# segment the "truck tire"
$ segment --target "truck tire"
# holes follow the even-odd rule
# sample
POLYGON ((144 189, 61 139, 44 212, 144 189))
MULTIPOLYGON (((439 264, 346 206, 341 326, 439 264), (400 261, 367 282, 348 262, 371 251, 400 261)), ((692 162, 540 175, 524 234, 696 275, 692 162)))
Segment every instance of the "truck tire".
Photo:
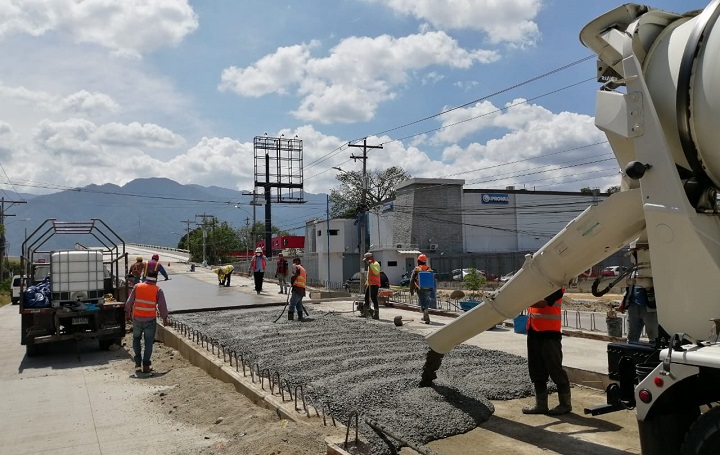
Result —
POLYGON ((47 350, 47 345, 45 344, 27 344, 26 347, 26 356, 29 357, 33 357, 44 354, 47 350))
POLYGON ((700 416, 692 425, 688 431, 681 449, 681 455, 712 455, 720 453, 720 407, 714 407, 700 416))

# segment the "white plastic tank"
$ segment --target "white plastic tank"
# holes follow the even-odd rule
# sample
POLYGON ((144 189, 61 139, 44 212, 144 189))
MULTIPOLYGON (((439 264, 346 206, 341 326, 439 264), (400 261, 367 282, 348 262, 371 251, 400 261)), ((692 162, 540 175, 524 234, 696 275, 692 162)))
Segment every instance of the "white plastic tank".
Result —
POLYGON ((78 290, 86 293, 88 298, 102 297, 104 285, 103 255, 101 251, 89 251, 60 251, 51 253, 50 272, 52 295, 53 300, 71 300, 79 295, 78 290))

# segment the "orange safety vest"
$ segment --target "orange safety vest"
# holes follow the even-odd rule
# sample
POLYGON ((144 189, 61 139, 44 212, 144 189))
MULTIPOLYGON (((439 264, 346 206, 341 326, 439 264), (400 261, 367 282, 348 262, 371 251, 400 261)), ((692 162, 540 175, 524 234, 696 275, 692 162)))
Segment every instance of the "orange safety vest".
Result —
MULTIPOLYGON (((381 283, 380 273, 378 272, 377 274, 373 273, 372 268, 368 266, 368 285, 372 285, 380 287, 381 283)), ((373 263, 375 262, 377 261, 373 261, 373 263)))
POLYGON ((156 317, 157 311, 157 301, 159 289, 158 285, 147 283, 140 283, 135 286, 135 299, 133 307, 133 317, 152 318, 156 317))
POLYGON ((294 282, 292 285, 293 287, 306 288, 306 284, 307 274, 305 268, 300 265, 296 265, 296 266, 299 271, 299 273, 294 282))
POLYGON ((557 332, 561 332, 562 322, 561 310, 562 298, 557 300, 553 306, 549 306, 542 308, 536 308, 532 307, 528 308, 528 313, 527 330, 531 329, 536 332, 545 332, 550 331, 557 332))

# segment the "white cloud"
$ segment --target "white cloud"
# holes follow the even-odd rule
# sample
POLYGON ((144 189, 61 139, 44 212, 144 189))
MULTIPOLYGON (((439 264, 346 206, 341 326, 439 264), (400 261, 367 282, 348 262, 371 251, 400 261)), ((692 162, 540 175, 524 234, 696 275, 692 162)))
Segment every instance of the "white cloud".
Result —
POLYGON ((100 93, 92 93, 85 90, 81 90, 64 98, 58 103, 61 109, 68 112, 87 112, 106 111, 113 112, 119 110, 119 106, 110 96, 100 93))
POLYGON ((0 122, 0 136, 12 134, 12 128, 8 123, 1 121, 0 122))
POLYGON ((0 0, 0 37, 16 34, 28 34, 34 36, 42 36, 52 32, 62 36, 69 36, 74 42, 95 44, 111 49, 122 54, 139 55, 161 47, 177 45, 186 36, 198 27, 198 18, 186 0, 45 0, 0 0))
POLYGON ((441 2, 430 0, 366 0, 370 2, 383 4, 401 15, 409 15, 428 22, 437 28, 452 29, 473 29, 485 32, 492 43, 508 43, 514 46, 525 46, 532 45, 538 40, 540 33, 537 25, 534 21, 542 5, 541 0, 448 0, 441 2))
POLYGON ((324 123, 366 121, 373 118, 380 103, 396 98, 396 89, 407 82, 411 71, 439 65, 454 68, 466 69, 477 63, 491 63, 499 58, 497 52, 485 50, 465 50, 453 39, 444 32, 434 31, 397 38, 387 35, 375 37, 352 37, 344 39, 323 58, 312 58, 309 51, 318 43, 279 48, 275 53, 264 57, 246 68, 229 67, 223 71, 219 88, 245 96, 255 97, 271 93, 288 94, 293 88, 302 99, 294 115, 299 119, 324 123))
POLYGON ((101 112, 113 112, 119 110, 119 104, 106 94, 82 90, 63 97, 43 91, 37 91, 28 89, 24 87, 13 87, 0 83, 0 99, 5 99, 5 102, 12 102, 55 113, 62 112, 74 114, 83 113, 89 114, 101 112))

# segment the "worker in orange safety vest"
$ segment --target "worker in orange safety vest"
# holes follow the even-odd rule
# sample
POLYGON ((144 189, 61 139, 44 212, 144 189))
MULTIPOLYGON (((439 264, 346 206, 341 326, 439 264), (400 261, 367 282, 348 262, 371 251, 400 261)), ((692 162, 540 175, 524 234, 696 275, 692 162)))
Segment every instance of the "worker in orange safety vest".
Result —
POLYGON ((527 342, 529 375, 535 390, 535 405, 521 409, 524 414, 536 414, 559 415, 568 413, 572 411, 570 385, 567 373, 562 366, 562 321, 561 304, 565 289, 559 289, 550 295, 532 305, 528 310, 527 333, 527 342), (547 383, 549 377, 557 385, 559 405, 551 409, 548 408, 548 394, 547 383))
POLYGON ((304 308, 302 302, 302 300, 306 293, 306 288, 307 272, 301 264, 301 259, 297 257, 293 259, 293 273, 290 279, 291 285, 291 294, 289 302, 288 320, 294 320, 294 314, 296 310, 300 321, 304 321, 304 308))
POLYGON ((147 272, 146 281, 134 286, 125 304, 126 320, 133 322, 133 344, 135 365, 136 369, 142 368, 142 373, 151 373, 151 358, 157 327, 157 313, 161 316, 165 325, 167 324, 168 311, 164 293, 157 285, 157 272, 147 272), (144 350, 141 349, 141 342, 144 337, 144 350))

